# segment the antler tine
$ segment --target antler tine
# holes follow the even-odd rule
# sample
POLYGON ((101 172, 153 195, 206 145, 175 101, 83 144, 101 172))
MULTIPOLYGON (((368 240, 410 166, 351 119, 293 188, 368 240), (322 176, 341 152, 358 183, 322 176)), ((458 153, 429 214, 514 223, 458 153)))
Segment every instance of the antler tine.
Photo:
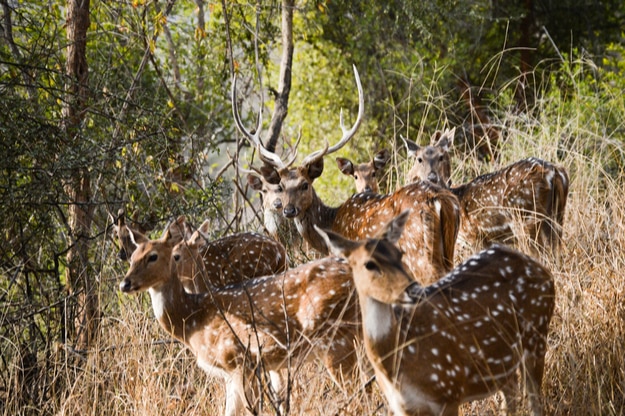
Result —
POLYGON ((293 152, 292 152, 290 157, 285 165, 287 167, 291 166, 294 162, 297 156, 297 149, 301 140, 302 135, 302 131, 301 127, 300 127, 296 141, 293 147, 293 152))
POLYGON ((284 163, 278 155, 266 149, 261 142, 260 137, 262 126, 262 111, 263 107, 262 100, 259 110, 257 127, 255 133, 253 134, 246 129, 241 119, 236 98, 236 89, 237 79, 236 74, 233 79, 231 95, 233 116, 234 116, 236 126, 243 136, 249 141, 251 145, 258 148, 259 154, 262 161, 278 169, 281 169, 285 167, 284 163))
POLYGON ((409 145, 406 138, 401 134, 399 134, 400 137, 404 143, 405 147, 408 148, 409 148, 409 145))
POLYGON ((232 84, 231 95, 233 116, 238 129, 254 147, 260 145, 260 137, 262 118, 262 104, 259 109, 258 121, 258 125, 256 130, 254 134, 247 130, 243 124, 241 120, 236 97, 236 93, 237 77, 235 73, 232 84))
POLYGON ((343 135, 339 142, 333 146, 329 147, 326 145, 325 149, 314 152, 306 157, 302 164, 309 164, 328 154, 334 153, 340 149, 354 136, 360 125, 364 117, 364 96, 359 74, 355 65, 353 65, 353 68, 357 86, 359 97, 359 106, 357 119, 351 129, 347 129, 344 122, 342 109, 340 112, 340 125, 343 135))
POLYGON ((244 174, 249 174, 260 175, 260 173, 257 168, 251 166, 251 170, 243 167, 237 162, 235 164, 235 161, 228 149, 226 149, 226 153, 229 159, 229 164, 232 164, 238 172, 240 172, 244 174))

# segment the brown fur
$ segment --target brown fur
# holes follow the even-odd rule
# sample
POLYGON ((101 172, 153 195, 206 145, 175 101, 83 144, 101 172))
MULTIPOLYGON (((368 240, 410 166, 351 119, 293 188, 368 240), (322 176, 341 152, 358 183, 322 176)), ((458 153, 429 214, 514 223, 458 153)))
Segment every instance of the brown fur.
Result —
MULTIPOLYGON (((162 238, 141 244, 132 255, 130 267, 120 286, 121 292, 134 293, 149 290, 156 316, 163 329, 189 347, 197 357, 198 364, 209 373, 224 379, 227 385, 226 415, 239 415, 246 402, 257 411, 259 378, 266 370, 275 373, 286 367, 296 370, 302 362, 319 355, 340 381, 353 370, 356 358, 354 348, 359 326, 357 305, 353 291, 351 271, 345 261, 335 258, 325 258, 276 275, 253 279, 218 289, 213 287, 207 294, 190 294, 183 288, 175 261, 181 261, 175 246, 179 241, 167 231, 162 238)), ((280 383, 272 387, 283 394, 280 383)))
MULTIPOLYGON (((539 249, 549 249, 557 251, 561 242, 565 208, 569 190, 569 179, 565 168, 536 158, 527 158, 514 163, 498 171, 480 176, 469 182, 449 189, 459 198, 461 209, 461 220, 459 240, 472 245, 488 246, 491 242, 514 242, 522 231, 539 249), (521 219, 523 230, 515 229, 515 219, 521 219)), ((415 163, 408 176, 408 180, 426 180, 445 186, 449 184, 450 161, 449 143, 440 141, 434 145, 425 147, 413 147, 411 153, 415 163)))
POLYGON ((517 371, 521 372, 526 385, 532 413, 539 416, 542 410, 540 399, 549 324, 555 307, 555 292, 553 279, 549 271, 533 259, 504 246, 494 246, 472 257, 433 285, 423 288, 413 281, 402 266, 401 253, 395 244, 404 226, 400 217, 400 225, 393 225, 374 240, 355 242, 330 231, 324 236, 333 253, 345 256, 352 268, 363 316, 363 333, 367 355, 375 370, 377 382, 388 400, 390 409, 395 415, 458 415, 458 406, 464 402, 490 396, 498 390, 503 390, 509 412, 515 415, 519 383, 517 371))

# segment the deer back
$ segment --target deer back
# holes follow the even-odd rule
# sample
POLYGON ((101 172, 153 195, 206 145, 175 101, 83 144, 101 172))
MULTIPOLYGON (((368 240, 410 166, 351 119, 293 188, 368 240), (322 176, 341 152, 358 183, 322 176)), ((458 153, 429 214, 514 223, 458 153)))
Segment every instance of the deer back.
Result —
POLYGON ((211 241, 207 236, 211 222, 207 220, 184 242, 177 246, 175 252, 181 258, 178 264, 178 272, 186 289, 193 293, 207 292, 212 288, 240 282, 247 279, 279 273, 286 270, 288 266, 288 258, 285 248, 278 242, 266 236, 254 232, 237 233, 211 241))
POLYGON ((461 199, 464 214, 461 228, 462 238, 470 242, 480 241, 484 244, 495 241, 508 241, 520 233, 515 230, 515 218, 521 217, 524 231, 531 241, 536 241, 540 246, 556 248, 561 240, 561 235, 569 183, 568 175, 563 168, 536 158, 527 158, 514 163, 498 171, 477 177, 473 181, 451 190, 461 199))
MULTIPOLYGON (((326 239, 334 252, 346 256, 352 268, 363 315, 363 331, 367 355, 375 369, 376 378, 389 402, 391 409, 397 414, 456 414, 461 403, 487 396, 502 388, 508 403, 513 406, 513 385, 518 382, 516 372, 520 368, 527 380, 531 399, 539 395, 543 375, 547 334, 555 303, 554 281, 548 270, 531 258, 504 246, 494 246, 470 258, 432 286, 422 287, 407 277, 406 271, 402 271, 401 252, 394 244, 399 238, 391 225, 378 240, 352 241, 336 233, 327 233, 326 239)), ((531 409, 538 414, 541 406, 534 399, 531 409)), ((399 222, 400 233, 406 227, 399 222)))
POLYGON ((405 210, 411 211, 405 226, 406 231, 398 241, 398 245, 405 254, 403 258, 405 264, 417 280, 429 284, 453 268, 454 247, 459 227, 459 204, 457 198, 448 191, 426 182, 419 181, 406 186, 389 195, 362 194, 355 195, 339 207, 331 229, 351 239, 363 239, 375 236, 384 225, 405 210))

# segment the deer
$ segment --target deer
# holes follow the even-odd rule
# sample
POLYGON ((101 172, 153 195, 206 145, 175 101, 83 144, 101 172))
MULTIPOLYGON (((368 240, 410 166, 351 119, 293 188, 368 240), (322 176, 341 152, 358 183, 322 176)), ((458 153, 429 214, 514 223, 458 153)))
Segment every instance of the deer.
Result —
POLYGON ((367 357, 374 369, 376 379, 394 415, 457 415, 460 404, 489 396, 499 391, 503 392, 508 412, 515 414, 520 383, 517 372, 521 373, 528 395, 530 408, 534 415, 541 414, 541 390, 549 326, 555 306, 555 289, 551 272, 537 261, 507 246, 495 245, 474 255, 434 284, 425 287, 416 282, 402 263, 402 251, 396 246, 410 216, 405 211, 390 222, 376 237, 353 241, 329 230, 317 229, 334 254, 346 258, 352 270, 362 316, 363 339, 367 357))
POLYGON ((400 248, 406 252, 404 260, 416 278, 430 278, 442 275, 453 267, 454 247, 459 225, 459 204, 457 198, 449 191, 425 181, 408 185, 388 195, 362 193, 354 195, 338 207, 328 207, 314 191, 313 182, 323 173, 324 157, 341 149, 355 134, 364 117, 364 100, 358 70, 353 66, 359 97, 358 117, 350 129, 345 126, 341 110, 340 117, 340 126, 343 134, 338 143, 330 147, 327 141, 324 148, 307 155, 299 166, 292 166, 294 159, 285 162, 277 154, 266 149, 260 141, 261 118, 254 134, 250 133, 241 121, 236 101, 236 77, 233 82, 232 93, 233 112, 237 128, 248 141, 259 150, 260 157, 265 164, 260 170, 266 181, 279 187, 280 199, 283 205, 282 213, 284 217, 295 222, 298 232, 311 247, 323 255, 328 255, 328 248, 314 228, 315 225, 338 232, 350 238, 365 238, 375 234, 379 227, 407 208, 413 208, 407 226, 408 230, 399 242, 400 248))
POLYGON ((378 179, 382 171, 390 159, 390 152, 386 149, 382 149, 377 151, 371 160, 365 163, 355 164, 347 158, 337 157, 336 160, 339 170, 345 175, 353 177, 357 193, 368 192, 375 193, 379 193, 379 188, 378 179))
POLYGON ((408 181, 425 180, 448 188, 460 201, 461 223, 458 240, 465 244, 486 247, 493 242, 508 243, 517 243, 522 235, 527 236, 535 252, 547 250, 557 252, 561 244, 565 210, 569 189, 569 176, 564 167, 533 157, 527 158, 513 163, 497 171, 479 176, 471 181, 456 187, 451 187, 451 172, 450 151, 455 128, 435 133, 436 144, 422 147, 413 142, 402 137, 406 145, 410 158, 416 161, 406 177, 408 181), (519 217, 522 225, 519 229, 519 217))
POLYGON ((266 231, 270 237, 277 241, 281 242, 283 246, 288 248, 291 259, 302 262, 310 259, 306 253, 309 251, 307 245, 303 240, 292 222, 285 219, 282 215, 283 206, 280 197, 280 189, 279 185, 272 184, 265 180, 261 173, 255 170, 249 170, 238 168, 246 173, 247 183, 252 189, 259 192, 262 200, 263 214, 263 224, 266 231))
POLYGON ((355 344, 359 339, 360 324, 351 270, 345 260, 334 257, 326 257, 277 274, 245 280, 219 288, 210 286, 208 292, 199 294, 189 293, 182 284, 185 265, 189 256, 199 255, 196 237, 187 242, 172 234, 168 227, 159 239, 147 241, 139 245, 132 255, 129 268, 119 287, 122 293, 133 294, 147 291, 151 297, 154 314, 163 330, 184 344, 193 352, 199 366, 209 374, 224 380, 226 384, 225 416, 240 415, 247 409, 258 412, 260 404, 260 389, 266 384, 263 375, 269 372, 270 380, 269 385, 283 401, 285 392, 282 383, 281 370, 287 368, 297 371, 299 365, 316 357, 321 358, 335 380, 349 380, 356 366, 355 344))
POLYGON ((264 276, 283 272, 288 268, 289 258, 283 245, 271 238, 254 232, 245 232, 232 234, 212 241, 208 236, 211 224, 209 220, 205 220, 189 237, 181 242, 182 247, 186 244, 195 248, 198 254, 188 261, 180 262, 181 270, 179 274, 182 279, 183 286, 191 293, 203 293, 208 291, 213 287, 222 287, 240 282, 245 279, 264 276))
MULTIPOLYGON (((185 240, 192 238, 197 245, 201 254, 202 265, 206 270, 202 275, 190 272, 199 264, 187 264, 182 284, 189 293, 203 293, 209 290, 209 285, 219 287, 238 282, 245 279, 283 272, 288 268, 289 259, 285 249, 280 243, 266 236, 252 232, 237 233, 213 240, 208 237, 210 223, 207 219, 197 230, 192 231, 192 227, 186 220, 185 216, 179 216, 176 220, 169 223, 166 228, 178 239, 185 240)), ((123 260, 130 260, 130 256, 126 257, 126 253, 132 254, 140 244, 149 241, 148 237, 125 224, 121 215, 114 227, 114 234, 121 243, 121 247, 118 257, 123 260)))

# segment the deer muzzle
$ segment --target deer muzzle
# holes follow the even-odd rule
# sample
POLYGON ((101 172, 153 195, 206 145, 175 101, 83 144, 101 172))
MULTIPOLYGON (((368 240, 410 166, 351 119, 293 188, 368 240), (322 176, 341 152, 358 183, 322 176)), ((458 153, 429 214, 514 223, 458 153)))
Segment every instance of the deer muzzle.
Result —
POLYGON ((289 204, 284 207, 283 211, 283 215, 287 218, 294 218, 298 216, 299 214, 299 209, 297 209, 293 204, 289 204))

